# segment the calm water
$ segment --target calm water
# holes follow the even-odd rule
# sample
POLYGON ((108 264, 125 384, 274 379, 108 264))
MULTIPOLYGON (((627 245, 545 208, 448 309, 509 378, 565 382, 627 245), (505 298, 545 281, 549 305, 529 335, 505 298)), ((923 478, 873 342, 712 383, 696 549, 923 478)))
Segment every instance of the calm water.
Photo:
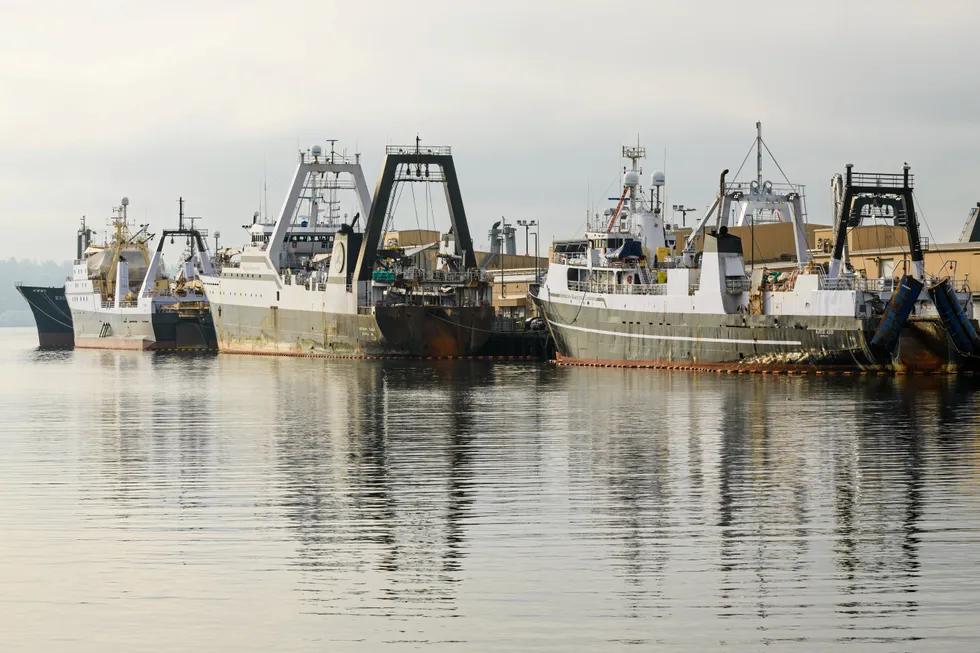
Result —
POLYGON ((119 352, 38 352, 32 330, 0 329, 0 651, 341 651, 345 650, 546 651, 642 650, 819 651, 847 648, 888 651, 977 651, 980 638, 980 382, 942 378, 759 378, 444 361, 411 363, 235 357, 195 358, 119 352))

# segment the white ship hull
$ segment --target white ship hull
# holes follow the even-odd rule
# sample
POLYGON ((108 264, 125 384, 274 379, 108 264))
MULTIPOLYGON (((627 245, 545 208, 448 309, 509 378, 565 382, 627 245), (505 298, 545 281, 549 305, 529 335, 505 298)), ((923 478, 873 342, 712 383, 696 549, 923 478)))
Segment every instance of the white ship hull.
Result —
POLYGON ((92 310, 86 308, 72 309, 72 316, 75 348, 116 349, 146 350, 155 348, 156 341, 151 312, 137 308, 100 309, 92 310))
POLYGON ((387 353, 382 344, 383 339, 373 313, 329 311, 325 292, 287 286, 279 290, 275 281, 252 281, 244 283, 215 278, 204 278, 204 287, 211 306, 219 352, 284 355, 370 355, 387 353))
POLYGON ((355 293, 348 293, 343 283, 330 283, 311 288, 284 283, 262 260, 255 261, 246 256, 243 269, 224 269, 220 277, 202 277, 203 286, 211 307, 219 352, 282 355, 371 355, 390 353, 383 344, 383 338, 372 311, 368 309, 358 310, 355 293))

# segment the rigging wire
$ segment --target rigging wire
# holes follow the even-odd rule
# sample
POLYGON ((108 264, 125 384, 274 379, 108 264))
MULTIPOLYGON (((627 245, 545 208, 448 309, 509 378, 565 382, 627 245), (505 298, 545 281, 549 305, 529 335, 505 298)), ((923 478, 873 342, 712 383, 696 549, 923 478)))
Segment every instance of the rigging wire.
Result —
POLYGON ((426 219, 427 229, 435 230, 435 224, 434 209, 431 194, 431 185, 428 181, 425 183, 426 197, 426 219), (429 221, 431 216, 431 222, 429 221))
POLYGON ((385 236, 390 232, 393 225, 393 219, 395 211, 400 201, 404 188, 404 183, 395 182, 397 187, 395 193, 394 192, 395 199, 390 205, 388 214, 385 220, 385 224, 382 233, 382 244, 385 236))
POLYGON ((417 203, 416 196, 414 192, 414 183, 408 182, 411 188, 411 191, 416 222, 417 228, 421 232, 420 220, 417 208, 417 203))
POLYGON ((729 186, 733 185, 738 177, 748 159, 751 155, 757 139, 754 139, 753 142, 748 151, 740 166, 732 177, 733 181, 729 182, 729 186))
MULTIPOLYGON (((765 142, 761 137, 757 137, 759 142, 761 143, 783 177, 787 184, 795 188, 798 186, 790 180, 765 142)), ((813 249, 813 245, 810 241, 809 235, 804 227, 803 231, 804 241, 808 250, 813 249)), ((803 204, 802 193, 801 195, 801 208, 803 204)), ((804 216, 797 216, 802 220, 804 216)))
POLYGON ((763 139, 759 138, 759 140, 765 148, 770 157, 777 167, 782 175, 785 181, 792 186, 796 186, 789 179, 772 153, 763 139))
MULTIPOLYGON (((929 232, 929 236, 932 242, 937 242, 925 217, 918 199, 913 192, 913 198, 918 214, 921 218, 920 223, 925 225, 928 232, 929 232)), ((940 250, 936 250, 940 258, 943 262, 943 266, 940 270, 944 269, 947 265, 949 261, 945 258, 940 250)), ((923 267, 924 265, 924 255, 923 257, 923 267)))
MULTIPOLYGON (((587 215, 586 220, 582 224, 575 232, 582 232, 587 230, 587 225, 588 221, 592 216, 592 212, 594 211, 594 207, 591 207, 587 215)), ((611 188, 621 179, 618 173, 617 177, 613 179, 603 192, 602 195, 606 196, 611 188)))

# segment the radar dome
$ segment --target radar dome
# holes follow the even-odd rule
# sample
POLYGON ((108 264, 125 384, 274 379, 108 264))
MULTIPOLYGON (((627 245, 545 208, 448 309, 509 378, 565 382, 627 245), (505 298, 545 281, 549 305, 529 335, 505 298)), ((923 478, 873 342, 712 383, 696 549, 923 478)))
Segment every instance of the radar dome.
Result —
POLYGON ((311 149, 311 152, 313 156, 317 157, 321 155, 322 153, 322 149, 320 145, 313 145, 311 149))
POLYGON ((128 206, 129 204, 129 198, 127 197, 123 197, 121 201, 121 205, 124 206, 128 206))
POLYGON ((624 186, 629 187, 634 187, 638 185, 639 181, 639 175, 635 170, 630 170, 625 173, 624 178, 624 186))
POLYGON ((653 172, 651 176, 651 185, 655 187, 665 186, 665 176, 664 172, 658 170, 653 172))

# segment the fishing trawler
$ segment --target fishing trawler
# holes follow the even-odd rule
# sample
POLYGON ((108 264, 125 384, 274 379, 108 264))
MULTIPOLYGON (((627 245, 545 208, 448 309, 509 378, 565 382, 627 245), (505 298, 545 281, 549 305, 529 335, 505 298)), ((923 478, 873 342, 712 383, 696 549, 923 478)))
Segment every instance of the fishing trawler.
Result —
POLYGON ((183 225, 183 199, 180 200, 180 227, 176 230, 164 230, 157 247, 151 258, 147 245, 153 237, 144 225, 134 232, 128 216, 129 199, 124 197, 110 219, 113 235, 101 245, 88 245, 74 264, 72 278, 67 282, 65 294, 72 316, 75 348, 155 350, 164 349, 212 349, 215 343, 206 298, 195 281, 199 273, 211 273, 210 261, 200 231, 183 225), (184 262, 174 284, 166 275, 162 259, 162 249, 167 237, 184 236, 194 241, 189 258, 184 262))
POLYGON ((477 267, 449 147, 422 147, 418 141, 415 146, 388 148, 373 204, 360 166, 360 155, 349 156, 336 151, 333 141, 329 153, 317 145, 300 154, 290 189, 271 233, 255 219, 248 229, 250 241, 238 256, 237 264, 224 265, 219 274, 201 276, 212 307, 220 352, 330 356, 406 355, 411 356, 451 356, 471 354, 488 338, 493 316, 486 273, 477 267), (382 238, 389 216, 389 205, 396 184, 421 181, 445 183, 453 236, 440 251, 442 264, 432 270, 416 250, 382 248, 382 238), (343 191, 354 194, 353 219, 340 212, 343 191), (367 216, 363 232, 357 229, 361 214, 367 216))
MULTIPOLYGON (((816 369, 879 371, 953 371, 975 365, 973 356, 980 349, 970 292, 949 278, 926 277, 908 167, 899 175, 854 173, 850 165, 838 184, 835 251, 828 270, 814 263, 806 240, 804 200, 801 187, 779 186, 760 179, 726 185, 727 170, 722 173, 718 196, 677 254, 666 249, 659 194, 644 202, 638 162, 646 152, 640 147, 622 149, 632 167, 624 173, 623 194, 615 210, 589 220, 586 238, 554 244, 546 280, 533 293, 555 342, 558 360, 565 363, 759 371, 808 371, 816 369), (848 227, 860 224, 863 208, 884 204, 894 207, 895 222, 907 228, 911 250, 911 269, 901 278, 864 278, 841 266, 848 227), (732 214, 740 221, 761 210, 793 224, 796 263, 790 271, 770 271, 764 267, 746 268, 741 239, 728 231, 732 214)), ((650 185, 657 189, 665 180, 655 174, 650 185)))

